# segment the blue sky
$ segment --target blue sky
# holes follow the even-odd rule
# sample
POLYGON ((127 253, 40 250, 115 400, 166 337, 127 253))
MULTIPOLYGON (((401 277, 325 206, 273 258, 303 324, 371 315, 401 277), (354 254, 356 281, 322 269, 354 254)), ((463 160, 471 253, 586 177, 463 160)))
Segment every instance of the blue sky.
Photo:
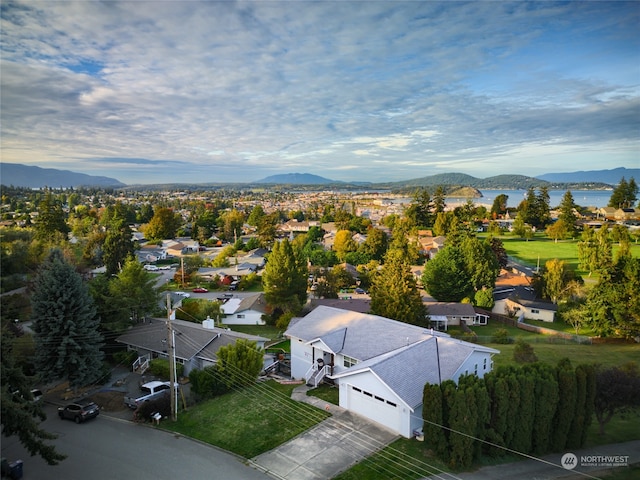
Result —
POLYGON ((1 5, 1 161, 114 177, 127 184, 190 182, 249 182, 280 173, 312 173, 340 181, 395 181, 448 172, 461 172, 482 178, 505 173, 535 176, 544 173, 640 166, 640 2, 299 2, 130 1, 126 2, 3 1, 1 5))

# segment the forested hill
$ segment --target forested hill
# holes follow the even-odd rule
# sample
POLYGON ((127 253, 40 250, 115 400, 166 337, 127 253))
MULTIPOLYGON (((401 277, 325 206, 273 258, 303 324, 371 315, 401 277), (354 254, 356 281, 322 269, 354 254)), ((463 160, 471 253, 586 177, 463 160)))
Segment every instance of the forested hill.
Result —
POLYGON ((86 186, 113 187, 120 187, 126 185, 117 179, 101 176, 95 176, 64 170, 9 163, 0 163, 0 180, 3 185, 8 186, 32 188, 41 188, 45 187, 56 188, 62 188, 86 186))
POLYGON ((383 185, 387 187, 396 190, 405 190, 409 188, 423 187, 432 188, 438 186, 448 187, 459 186, 467 186, 482 190, 505 189, 521 189, 536 188, 544 186, 550 189, 586 189, 611 188, 611 184, 601 183, 583 183, 579 182, 553 183, 536 178, 520 175, 501 175, 489 177, 483 179, 460 173, 448 173, 444 174, 438 174, 411 180, 388 183, 383 185))

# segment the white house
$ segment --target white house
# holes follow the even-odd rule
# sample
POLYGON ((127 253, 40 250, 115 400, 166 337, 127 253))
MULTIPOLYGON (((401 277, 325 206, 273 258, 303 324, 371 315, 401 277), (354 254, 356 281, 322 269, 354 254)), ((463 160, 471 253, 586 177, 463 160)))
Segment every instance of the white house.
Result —
POLYGON ((476 374, 481 377, 492 369, 492 357, 498 350, 454 339, 444 333, 377 316, 320 305, 305 317, 293 319, 285 335, 291 339, 291 376, 316 386, 323 378, 333 380, 339 387, 340 406, 379 423, 405 437, 410 438, 415 430, 422 427, 422 394, 425 383, 437 383, 449 379, 456 381, 464 374, 476 374))
POLYGON ((234 297, 229 299, 223 304, 221 308, 225 316, 223 323, 227 325, 265 325, 262 315, 266 313, 266 302, 263 294, 259 293, 258 294, 247 296, 243 298, 238 298, 234 297))
POLYGON ((520 322, 526 319, 540 320, 547 322, 554 322, 557 306, 552 303, 537 299, 534 290, 530 287, 515 286, 502 289, 496 289, 494 292, 494 305, 492 312, 504 315, 517 316, 520 322))

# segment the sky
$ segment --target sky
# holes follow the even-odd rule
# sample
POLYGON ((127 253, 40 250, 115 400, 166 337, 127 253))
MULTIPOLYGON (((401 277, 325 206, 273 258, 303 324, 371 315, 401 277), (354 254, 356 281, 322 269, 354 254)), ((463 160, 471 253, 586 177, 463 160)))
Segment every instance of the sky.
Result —
POLYGON ((571 2, 519 2, 263 1, 20 1, 2 0, 0 7, 0 161, 113 177, 126 184, 250 182, 281 173, 309 173, 340 181, 397 181, 459 171, 480 178, 501 174, 540 175, 545 173, 640 167, 640 2, 575 1, 571 2))

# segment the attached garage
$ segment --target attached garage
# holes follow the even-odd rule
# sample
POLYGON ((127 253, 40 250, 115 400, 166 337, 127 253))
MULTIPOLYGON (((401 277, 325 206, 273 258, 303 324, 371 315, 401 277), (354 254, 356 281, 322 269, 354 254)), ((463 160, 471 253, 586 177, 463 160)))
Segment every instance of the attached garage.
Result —
POLYGON ((390 399, 362 389, 354 385, 346 384, 344 389, 347 396, 346 402, 349 410, 371 419, 393 431, 399 432, 402 431, 402 407, 396 398, 390 399))

